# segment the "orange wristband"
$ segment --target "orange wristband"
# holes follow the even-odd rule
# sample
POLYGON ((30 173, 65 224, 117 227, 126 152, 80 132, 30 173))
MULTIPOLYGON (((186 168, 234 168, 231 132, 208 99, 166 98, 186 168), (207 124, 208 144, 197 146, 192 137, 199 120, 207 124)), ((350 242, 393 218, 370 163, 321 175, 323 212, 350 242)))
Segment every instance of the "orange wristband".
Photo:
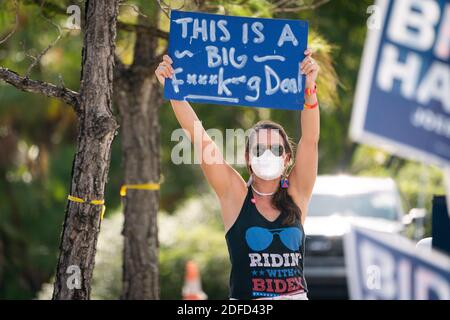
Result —
POLYGON ((313 109, 317 107, 318 105, 318 101, 316 101, 316 103, 312 105, 306 104, 305 102, 304 106, 304 109, 313 109))

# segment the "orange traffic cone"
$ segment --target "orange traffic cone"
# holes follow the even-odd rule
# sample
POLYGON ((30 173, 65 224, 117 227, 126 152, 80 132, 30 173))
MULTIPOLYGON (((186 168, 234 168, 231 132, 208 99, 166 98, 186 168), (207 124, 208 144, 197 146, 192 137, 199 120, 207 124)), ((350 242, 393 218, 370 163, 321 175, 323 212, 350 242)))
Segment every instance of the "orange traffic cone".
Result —
POLYGON ((193 261, 188 261, 186 264, 186 269, 184 287, 183 285, 182 292, 183 300, 203 300, 207 299, 207 295, 202 291, 200 278, 199 271, 197 264, 193 261))

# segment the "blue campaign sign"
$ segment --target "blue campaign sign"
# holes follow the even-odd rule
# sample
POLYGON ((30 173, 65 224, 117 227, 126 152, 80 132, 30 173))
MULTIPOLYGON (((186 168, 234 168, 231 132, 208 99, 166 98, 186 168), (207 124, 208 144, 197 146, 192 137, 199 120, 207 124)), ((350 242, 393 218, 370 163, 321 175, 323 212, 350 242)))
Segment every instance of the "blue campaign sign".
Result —
POLYGON ((252 18, 188 12, 171 10, 169 45, 169 55, 173 59, 174 77, 165 81, 165 98, 206 103, 301 110, 304 103, 304 86, 305 76, 300 73, 299 64, 305 57, 304 52, 307 48, 308 22, 296 20, 252 18))
POLYGON ((345 235, 344 244, 347 273, 347 280, 351 299, 362 300, 450 300, 450 258, 442 253, 432 250, 428 251, 421 248, 417 248, 413 242, 399 235, 389 234, 357 227, 352 227, 351 232, 345 235))
POLYGON ((445 196, 440 196, 436 195, 433 197, 432 214, 432 244, 434 248, 442 252, 447 253, 450 257, 450 238, 449 234, 450 228, 450 202, 446 201, 445 196))
POLYGON ((446 166, 450 165, 450 0, 404 0, 400 1, 378 0, 373 7, 373 14, 368 21, 368 32, 359 76, 352 117, 350 135, 353 140, 383 148, 394 154, 411 159, 446 166))

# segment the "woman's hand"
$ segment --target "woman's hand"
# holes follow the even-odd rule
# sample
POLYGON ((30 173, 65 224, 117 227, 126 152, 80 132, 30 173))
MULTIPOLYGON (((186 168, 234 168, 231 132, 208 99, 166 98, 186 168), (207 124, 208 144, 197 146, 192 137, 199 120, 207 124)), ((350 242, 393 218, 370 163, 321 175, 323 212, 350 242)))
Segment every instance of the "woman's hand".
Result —
POLYGON ((307 88, 311 88, 313 87, 318 75, 320 68, 317 63, 312 57, 312 52, 310 49, 306 49, 304 53, 306 56, 302 62, 300 64, 301 73, 306 75, 306 80, 305 87, 307 88))
POLYGON ((173 61, 172 60, 168 55, 163 55, 163 59, 156 69, 155 73, 159 82, 164 86, 165 77, 166 78, 172 78, 174 71, 173 67, 172 66, 173 61))

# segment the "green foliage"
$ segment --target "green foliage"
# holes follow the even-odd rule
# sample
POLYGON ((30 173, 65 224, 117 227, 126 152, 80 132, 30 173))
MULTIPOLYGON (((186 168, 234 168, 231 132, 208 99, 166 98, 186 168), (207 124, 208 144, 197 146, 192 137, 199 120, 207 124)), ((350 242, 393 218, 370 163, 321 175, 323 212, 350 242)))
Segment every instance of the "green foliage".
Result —
POLYGON ((160 267, 161 299, 180 299, 184 279, 185 265, 188 260, 192 260, 199 266, 203 289, 207 295, 209 299, 226 299, 228 294, 228 281, 230 266, 223 229, 216 197, 209 193, 199 198, 190 200, 185 207, 172 216, 162 216, 159 221, 160 235, 160 267))
MULTIPOLYGON (((319 161, 319 173, 331 173, 347 171, 351 162, 353 152, 356 147, 348 138, 348 131, 358 71, 364 43, 366 30, 366 20, 368 16, 366 12, 368 6, 374 4, 371 0, 355 1, 333 0, 315 10, 289 14, 290 18, 308 19, 311 29, 323 36, 323 41, 318 41, 317 47, 322 47, 324 42, 331 61, 337 76, 338 86, 326 90, 330 91, 335 90, 337 97, 329 108, 322 108, 321 119, 321 135, 319 161)), ((319 76, 325 84, 330 82, 327 78, 332 70, 321 63, 321 72, 319 76)), ((318 95, 322 107, 323 101, 323 84, 319 82, 319 90, 318 95)))
MULTIPOLYGON (((47 281, 56 264, 59 235, 64 215, 66 185, 63 180, 69 181, 70 167, 63 166, 67 158, 73 155, 73 147, 59 148, 53 155, 49 167, 50 171, 59 175, 57 179, 53 174, 49 179, 38 179, 34 180, 26 165, 19 165, 15 169, 7 172, 7 177, 0 185, 0 240, 4 247, 4 258, 2 268, 2 281, 4 285, 0 286, 0 296, 4 298, 29 298, 34 296, 35 292, 39 289, 42 282, 47 281)), ((23 149, 29 150, 24 144, 23 149)))

